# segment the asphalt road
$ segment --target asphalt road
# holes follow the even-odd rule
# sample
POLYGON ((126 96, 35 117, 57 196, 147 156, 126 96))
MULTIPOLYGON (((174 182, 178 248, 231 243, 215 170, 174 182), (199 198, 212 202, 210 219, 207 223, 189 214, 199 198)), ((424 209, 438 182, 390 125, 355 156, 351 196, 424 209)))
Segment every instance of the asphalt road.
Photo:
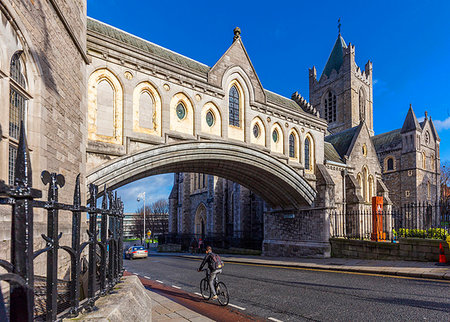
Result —
MULTIPOLYGON (((293 268, 279 268, 256 265, 225 263, 224 271, 218 278, 227 284, 230 295, 230 303, 241 308, 246 314, 286 321, 421 321, 450 321, 450 282, 360 274, 331 272, 293 268)), ((139 260, 124 260, 124 266, 129 271, 192 293, 199 292, 199 283, 205 274, 196 271, 201 261, 169 256, 152 256, 148 258, 139 260)))

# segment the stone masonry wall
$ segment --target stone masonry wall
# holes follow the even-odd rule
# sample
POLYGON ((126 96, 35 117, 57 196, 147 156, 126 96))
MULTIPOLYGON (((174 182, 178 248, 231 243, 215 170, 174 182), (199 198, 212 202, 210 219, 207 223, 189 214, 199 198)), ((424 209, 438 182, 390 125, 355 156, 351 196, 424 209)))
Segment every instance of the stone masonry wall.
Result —
POLYGON ((439 262, 439 242, 443 245, 447 259, 450 259, 450 252, 449 245, 444 241, 438 240, 411 238, 400 238, 398 243, 380 242, 340 239, 336 238, 330 238, 332 257, 342 257, 368 259, 381 260, 406 260, 439 262))

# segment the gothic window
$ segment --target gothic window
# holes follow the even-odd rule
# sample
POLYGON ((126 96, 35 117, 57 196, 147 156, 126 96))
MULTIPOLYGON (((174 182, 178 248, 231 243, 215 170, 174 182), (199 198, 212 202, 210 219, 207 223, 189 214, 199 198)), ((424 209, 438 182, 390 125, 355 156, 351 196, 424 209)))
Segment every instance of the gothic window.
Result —
POLYGON ((369 196, 368 201, 370 202, 372 197, 375 195, 374 188, 374 180, 372 175, 370 175, 369 178, 369 196))
POLYGON ((337 103, 336 95, 334 94, 330 91, 325 95, 324 108, 324 117, 329 123, 334 122, 336 121, 336 117, 337 103))
POLYGON ((363 169, 363 189, 363 198, 365 202, 369 202, 368 182, 368 170, 365 166, 363 169))
POLYGON ((15 161, 17 154, 17 147, 20 131, 21 122, 25 122, 27 96, 25 95, 26 91, 26 78, 23 63, 21 56, 22 52, 18 52, 13 55, 10 64, 10 94, 9 117, 9 135, 10 139, 9 150, 9 167, 8 172, 10 184, 14 184, 14 171, 15 161))
POLYGON ((272 134, 272 138, 275 143, 277 143, 279 138, 279 135, 277 129, 274 129, 272 134))
POLYGON ((258 124, 255 124, 253 128, 253 134, 255 138, 258 138, 260 134, 260 128, 258 124))
POLYGON ((362 87, 359 92, 359 105, 360 121, 364 121, 366 117, 366 102, 365 93, 362 87))
POLYGON ((304 142, 304 153, 305 169, 309 172, 313 172, 314 168, 314 144, 312 139, 310 135, 308 134, 304 142))
POLYGON ((422 152, 422 167, 425 171, 426 167, 426 156, 424 152, 422 152))
POLYGON ((431 170, 434 171, 435 169, 435 158, 433 154, 430 159, 431 166, 431 170))
POLYGON ((209 127, 212 127, 213 126, 215 122, 215 118, 213 113, 211 110, 207 112, 206 117, 206 122, 209 127))
POLYGON ((428 199, 431 198, 431 186, 430 182, 427 182, 427 195, 428 199))
POLYGON ((229 125, 240 127, 240 118, 239 111, 240 99, 238 90, 234 84, 230 89, 229 94, 229 125))
POLYGON ((394 169, 394 162, 393 158, 388 158, 387 161, 387 171, 395 170, 394 169))
POLYGON ((180 120, 183 120, 185 118, 186 114, 186 109, 183 103, 180 102, 177 106, 176 108, 176 112, 177 116, 180 120))
POLYGON ((295 137, 293 133, 292 132, 289 136, 289 157, 294 158, 296 157, 295 152, 295 137))
POLYGON ((107 79, 103 79, 98 83, 97 88, 97 112, 100 117, 97 118, 97 134, 105 136, 114 137, 115 126, 114 122, 115 118, 114 103, 114 89, 111 83, 107 79))

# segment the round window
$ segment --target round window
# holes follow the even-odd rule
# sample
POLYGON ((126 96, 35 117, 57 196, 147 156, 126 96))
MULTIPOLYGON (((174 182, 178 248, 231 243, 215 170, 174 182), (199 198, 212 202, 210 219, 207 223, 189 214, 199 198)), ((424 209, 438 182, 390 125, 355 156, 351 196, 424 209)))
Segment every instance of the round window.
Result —
POLYGON ((214 124, 214 114, 210 111, 208 111, 206 115, 206 122, 209 127, 212 127, 214 124))
POLYGON ((273 141, 276 143, 277 141, 278 143, 278 131, 275 129, 272 134, 273 141))
POLYGON ((253 128, 253 134, 255 138, 258 138, 260 134, 260 128, 258 124, 255 124, 253 128))
POLYGON ((178 117, 180 120, 184 119, 184 118, 186 115, 186 109, 182 103, 179 103, 176 108, 176 113, 178 117))

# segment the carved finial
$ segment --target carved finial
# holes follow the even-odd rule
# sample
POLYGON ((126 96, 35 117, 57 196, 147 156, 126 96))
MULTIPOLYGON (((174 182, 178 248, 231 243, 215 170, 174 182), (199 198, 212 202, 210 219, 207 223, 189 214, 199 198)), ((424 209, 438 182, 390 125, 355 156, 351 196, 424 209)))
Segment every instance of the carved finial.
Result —
POLYGON ((233 42, 239 38, 240 38, 240 35, 241 31, 239 27, 235 27, 237 28, 234 28, 234 35, 233 42))
POLYGON ((338 21, 338 27, 339 35, 341 35, 341 22, 340 24, 341 18, 339 18, 338 21))
POLYGON ((27 187, 32 187, 32 176, 31 161, 27 144, 24 122, 21 120, 20 127, 20 131, 19 142, 17 152, 17 156, 15 162, 14 184, 18 186, 27 187))
POLYGON ((425 120, 429 119, 428 118, 428 114, 426 110, 425 112, 425 120))

